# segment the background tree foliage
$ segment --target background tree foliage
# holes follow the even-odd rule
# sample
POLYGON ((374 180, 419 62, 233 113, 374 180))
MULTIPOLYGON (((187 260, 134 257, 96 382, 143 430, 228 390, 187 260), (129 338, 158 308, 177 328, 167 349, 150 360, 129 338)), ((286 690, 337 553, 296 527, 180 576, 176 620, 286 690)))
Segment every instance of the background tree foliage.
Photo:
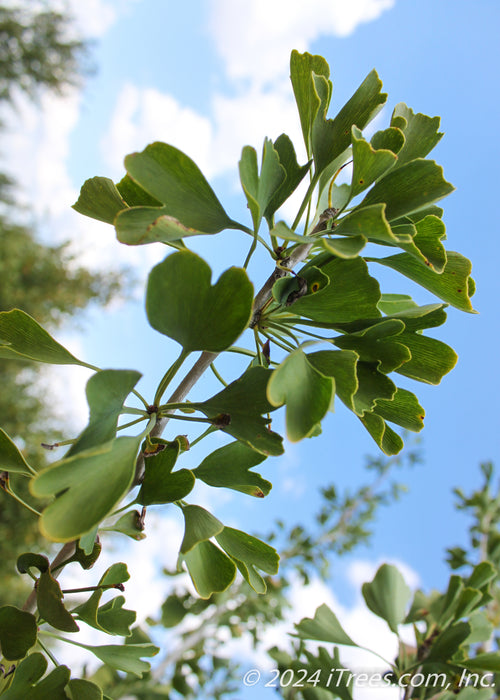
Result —
MULTIPOLYGON (((121 288, 119 276, 112 272, 104 274, 89 271, 78 264, 71 252, 69 243, 51 245, 37 238, 36 227, 20 222, 19 207, 16 200, 16 184, 7 172, 0 172, 0 311, 22 308, 52 329, 58 328, 94 300, 105 305, 121 288)), ((27 2, 17 5, 0 3, 0 140, 2 136, 2 114, 16 108, 16 101, 22 94, 34 101, 46 90, 59 93, 69 86, 80 84, 87 72, 87 44, 76 36, 70 15, 48 9, 36 9, 33 4, 27 2)), ((26 455, 40 463, 44 456, 40 443, 47 439, 47 430, 55 440, 60 433, 60 426, 56 429, 51 419, 52 409, 37 380, 41 366, 23 361, 10 363, 0 360, 0 423, 8 433, 17 439, 22 439, 26 455)), ((3 498, 0 510, 0 528, 10 536, 2 539, 2 556, 0 560, 0 577, 5 601, 22 600, 23 591, 11 563, 22 549, 35 547, 40 538, 34 518, 10 498, 3 498)))

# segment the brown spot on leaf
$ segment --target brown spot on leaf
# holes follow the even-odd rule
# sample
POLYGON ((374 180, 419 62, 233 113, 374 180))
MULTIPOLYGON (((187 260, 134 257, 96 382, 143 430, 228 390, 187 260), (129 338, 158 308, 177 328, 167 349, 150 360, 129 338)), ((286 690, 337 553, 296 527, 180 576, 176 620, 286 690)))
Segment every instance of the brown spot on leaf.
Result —
POLYGON ((215 427, 220 428, 222 428, 228 426, 231 422, 231 417, 229 414, 225 413, 221 413, 216 416, 212 419, 212 423, 215 427))

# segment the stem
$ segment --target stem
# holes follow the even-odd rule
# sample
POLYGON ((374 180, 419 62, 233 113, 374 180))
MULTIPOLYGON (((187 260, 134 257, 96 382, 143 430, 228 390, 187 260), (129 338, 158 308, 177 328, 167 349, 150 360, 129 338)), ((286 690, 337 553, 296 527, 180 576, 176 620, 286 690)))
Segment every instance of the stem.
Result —
POLYGON ((216 377, 221 383, 224 387, 228 387, 228 384, 223 378, 217 370, 214 363, 211 363, 210 368, 216 377))
POLYGON ((163 377, 158 386, 154 399, 154 404, 155 406, 159 404, 164 393, 166 389, 185 360, 190 353, 182 349, 180 354, 177 359, 166 372, 163 377))
POLYGON ((246 270, 250 261, 250 260, 256 250, 258 237, 257 230, 256 230, 254 234, 254 238, 252 242, 251 246, 245 260, 243 267, 246 270))
POLYGON ((192 447, 199 442, 205 437, 207 436, 216 430, 215 426, 211 425, 199 436, 197 438, 190 442, 190 448, 192 447))
POLYGON ((48 656, 54 665, 55 667, 59 667, 60 665, 48 648, 43 644, 39 638, 38 637, 37 641, 39 645, 47 656, 48 656))
POLYGON ((250 350, 236 346, 232 346, 225 351, 227 352, 231 352, 233 353, 245 355, 254 358, 256 355, 256 353, 250 350))
POLYGON ((319 176, 315 174, 311 179, 308 189, 305 195, 296 217, 292 225, 291 230, 295 231, 301 219, 306 208, 310 202, 313 193, 319 179, 319 176))
POLYGON ((122 430, 132 426, 149 418, 150 417, 146 415, 122 425, 117 428, 117 430, 122 430))
POLYGON ((24 507, 38 517, 40 517, 41 513, 35 509, 25 502, 22 498, 17 495, 7 486, 5 489, 6 492, 24 507))
POLYGON ((148 404, 146 400, 137 390, 133 389, 132 392, 138 399, 142 402, 146 409, 148 408, 148 404))

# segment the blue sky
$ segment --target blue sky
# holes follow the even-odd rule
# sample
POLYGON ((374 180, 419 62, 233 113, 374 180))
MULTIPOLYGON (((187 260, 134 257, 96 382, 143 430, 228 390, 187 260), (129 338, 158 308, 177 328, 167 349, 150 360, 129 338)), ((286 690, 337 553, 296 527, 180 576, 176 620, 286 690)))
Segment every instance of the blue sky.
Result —
MULTIPOLYGON (((334 89, 331 114, 342 106, 372 67, 378 71, 390 98, 376 125, 388 124, 393 106, 402 100, 416 111, 441 116, 445 136, 432 154, 457 189, 444 203, 449 248, 470 257, 478 289, 473 302, 480 315, 469 315, 451 309, 448 322, 436 335, 456 349, 460 363, 438 388, 419 384, 413 388, 426 410, 426 427, 421 435, 425 463, 402 475, 410 490, 401 502, 380 513, 371 548, 358 550, 350 561, 354 567, 362 560, 375 566, 385 559, 402 561, 419 575, 425 588, 445 585, 444 548, 465 542, 465 520, 453 510, 452 487, 468 489, 479 485, 479 461, 499 460, 499 425, 496 399, 500 388, 497 356, 498 334, 498 233, 497 200, 499 148, 497 136, 500 5, 494 0, 358 0, 263 1, 197 0, 185 4, 167 0, 92 0, 82 9, 76 1, 73 6, 85 33, 96 40, 91 55, 97 70, 82 92, 72 92, 63 98, 44 97, 36 110, 21 102, 11 126, 12 137, 4 149, 5 159, 25 187, 26 198, 34 205, 45 236, 53 240, 71 237, 83 260, 93 265, 128 264, 136 280, 134 300, 105 312, 91 311, 83 322, 83 332, 67 331, 66 338, 85 360, 102 366, 135 368, 144 372, 143 390, 150 393, 162 373, 158 363, 175 356, 178 348, 147 327, 140 293, 148 268, 166 254, 161 245, 129 250, 115 242, 112 228, 81 217, 69 209, 85 179, 97 174, 121 178, 123 156, 156 140, 164 140, 184 150, 198 162, 232 217, 247 217, 235 167, 243 144, 260 148, 265 135, 275 138, 284 130, 298 141, 299 129, 288 81, 288 59, 291 48, 322 54, 330 64, 334 89)), ((326 420, 322 437, 291 446, 289 455, 261 464, 261 472, 275 484, 267 500, 216 497, 211 504, 217 516, 244 529, 264 526, 279 515, 291 523, 310 520, 318 487, 330 483, 353 488, 363 480, 363 456, 378 450, 354 416, 341 408, 326 420)), ((212 265, 215 276, 231 264, 242 264, 248 240, 234 231, 217 242, 197 241, 195 247, 212 265)), ((355 599, 347 576, 335 572, 332 583, 338 600, 347 606, 355 599)), ((397 286, 383 291, 410 291, 423 303, 430 297, 399 280, 397 286)), ((269 272, 260 259, 250 270, 258 286, 269 272)), ((81 424, 85 410, 79 397, 67 408, 81 424)), ((72 374, 63 380, 80 391, 85 377, 72 374)), ((216 385, 206 381, 199 390, 209 392, 216 385)))

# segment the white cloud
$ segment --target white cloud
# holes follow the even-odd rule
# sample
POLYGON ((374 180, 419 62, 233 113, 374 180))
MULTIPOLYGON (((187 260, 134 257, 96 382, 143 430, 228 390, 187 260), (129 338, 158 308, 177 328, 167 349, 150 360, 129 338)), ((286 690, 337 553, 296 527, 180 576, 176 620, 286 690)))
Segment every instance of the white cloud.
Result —
POLYGON ((173 145, 190 155, 205 172, 210 170, 210 148, 213 140, 212 127, 208 118, 198 114, 194 110, 183 106, 174 98, 153 88, 141 89, 127 82, 121 89, 109 127, 102 140, 103 157, 118 178, 123 175, 123 159, 125 155, 136 150, 141 150, 151 141, 164 141, 173 145))
POLYGON ((321 36, 330 35, 341 37, 349 35, 362 23, 374 20, 394 5, 395 0, 313 0, 306 3, 301 0, 254 0, 250 2, 235 2, 231 0, 211 0, 212 13, 209 28, 218 52, 224 61, 227 74, 230 78, 238 80, 245 79, 260 86, 275 81, 287 75, 289 55, 292 49, 306 51, 311 43, 321 36))

